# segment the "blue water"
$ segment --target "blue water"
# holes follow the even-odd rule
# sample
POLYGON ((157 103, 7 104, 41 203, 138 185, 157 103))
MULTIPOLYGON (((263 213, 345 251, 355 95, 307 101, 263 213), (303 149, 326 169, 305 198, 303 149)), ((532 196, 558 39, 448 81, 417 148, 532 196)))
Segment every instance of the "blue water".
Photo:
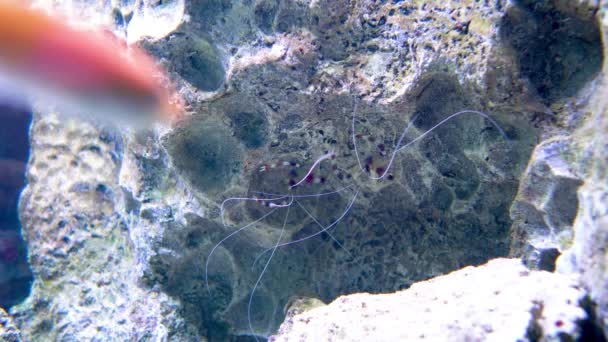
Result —
POLYGON ((0 254, 0 307, 7 309, 25 299, 29 293, 32 277, 27 260, 25 244, 21 235, 21 231, 17 208, 19 195, 25 184, 25 166, 27 162, 29 150, 29 144, 28 133, 31 120, 31 113, 26 110, 20 110, 0 105, 0 254))

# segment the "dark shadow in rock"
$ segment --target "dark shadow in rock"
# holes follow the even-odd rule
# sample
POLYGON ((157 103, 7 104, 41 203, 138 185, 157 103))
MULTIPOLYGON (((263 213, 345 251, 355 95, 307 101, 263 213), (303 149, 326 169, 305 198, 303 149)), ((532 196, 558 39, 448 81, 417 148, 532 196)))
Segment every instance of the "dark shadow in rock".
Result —
POLYGON ((236 137, 240 139, 247 148, 256 148, 260 147, 266 143, 268 135, 268 121, 264 113, 258 112, 235 112, 226 114, 231 120, 233 129, 235 132, 236 137))
MULTIPOLYGON (((146 170, 142 172, 140 180, 141 186, 138 192, 131 195, 145 203, 150 201, 157 195, 157 191, 165 188, 167 177, 169 172, 167 166, 169 162, 166 153, 161 149, 156 153, 146 154, 138 153, 134 154, 138 170, 146 170)), ((142 130, 134 134, 135 141, 142 146, 147 146, 153 141, 158 141, 158 137, 152 132, 142 130)))
POLYGON ((0 105, 0 306, 7 309, 11 306, 19 303, 28 296, 31 288, 32 276, 28 262, 26 246, 21 235, 21 227, 17 207, 20 193, 25 185, 25 172, 29 154, 29 128, 32 118, 31 111, 23 110, 0 105))
POLYGON ((435 136, 429 138, 426 142, 421 145, 426 157, 435 165, 439 174, 443 176, 443 183, 452 189, 457 198, 462 200, 470 198, 477 190, 480 184, 479 176, 476 165, 460 151, 454 151, 451 153, 441 151, 441 146, 446 146, 435 136))
POLYGON ((545 1, 520 1, 515 2, 509 9, 501 23, 500 36, 505 43, 512 47, 516 55, 521 73, 528 78, 539 94, 548 104, 565 97, 573 96, 600 72, 603 61, 600 31, 594 16, 586 20, 582 19, 570 14, 561 12, 554 7, 553 2, 545 1))
POLYGON ((448 187, 445 186, 439 182, 432 184, 431 205, 442 211, 449 211, 450 208, 454 200, 454 196, 448 187))
POLYGON ((577 196, 578 189, 583 183, 581 180, 567 177, 555 177, 552 189, 550 196, 544 208, 547 219, 549 225, 556 229, 556 233, 562 230, 571 228, 573 224, 579 209, 578 194, 577 196))
POLYGON ((202 27, 203 29, 208 31, 212 28, 216 21, 222 14, 224 12, 228 10, 232 7, 232 0, 191 0, 187 5, 188 13, 191 17, 191 21, 196 23, 202 27))
POLYGON ((200 35, 176 31, 165 38, 156 42, 145 44, 146 49, 159 58, 165 58, 172 61, 171 68, 181 76, 185 80, 190 83, 199 90, 209 92, 218 90, 224 83, 225 71, 221 56, 219 50, 213 45, 212 41, 200 35))
POLYGON ((258 0, 255 2, 254 13, 256 23, 261 30, 265 33, 271 33, 273 26, 274 20, 278 10, 279 4, 277 0, 258 0))
POLYGON ((193 116, 189 123, 185 123, 165 138, 163 143, 176 169, 200 192, 211 192, 224 189, 235 174, 241 172, 242 154, 242 148, 238 141, 232 137, 230 130, 218 123, 209 122, 193 116))
MULTIPOLYGON (((444 178, 443 183, 452 189, 458 199, 466 199, 471 197, 479 186, 479 176, 476 165, 462 152, 466 148, 471 147, 483 132, 485 123, 480 124, 481 118, 474 114, 464 114, 449 121, 438 128, 420 143, 421 152, 437 169, 444 178)), ((420 84, 415 92, 416 107, 415 112, 417 116, 414 125, 423 132, 430 129, 448 116, 461 110, 470 108, 464 91, 454 76, 444 73, 439 72, 428 74, 421 78, 420 84)))
MULTIPOLYGON (((251 291, 261 269, 265 263, 264 257, 252 268, 252 264, 256 256, 264 250, 260 244, 267 235, 261 229, 257 232, 245 231, 235 235, 218 246, 207 264, 207 259, 211 251, 229 232, 217 222, 191 214, 185 214, 186 225, 173 222, 166 223, 163 239, 158 246, 158 252, 150 258, 150 267, 143 277, 144 283, 149 287, 159 286, 166 293, 180 302, 180 314, 189 325, 196 328, 200 336, 204 336, 210 341, 246 340, 245 336, 250 335, 247 317, 247 308, 251 291), (206 287, 205 265, 208 266, 208 280, 209 288, 206 287)), ((283 287, 289 287, 292 279, 306 275, 307 266, 293 261, 293 256, 289 257, 290 251, 286 254, 279 250, 273 262, 267 270, 266 277, 257 288, 252 301, 252 323, 255 331, 266 335, 276 330, 283 318, 283 314, 280 310, 288 300, 283 287)), ((279 216, 285 218, 283 212, 279 216)))
POLYGON ((539 251, 540 253, 538 260, 538 266, 537 264, 538 269, 550 272, 554 272, 556 268, 556 260, 561 254, 557 248, 548 248, 546 249, 542 249, 539 251))
MULTIPOLYGON (((415 113, 416 117, 414 124, 420 131, 425 131, 431 128, 452 114, 465 110, 483 110, 474 104, 475 94, 468 95, 466 89, 462 87, 455 75, 441 71, 431 71, 422 76, 413 92, 413 101, 415 101, 415 113)), ((481 137, 491 141, 504 140, 496 127, 479 115, 472 113, 466 113, 448 121, 433 131, 432 135, 440 139, 446 153, 452 153, 463 148, 476 148, 481 137)), ((503 130, 508 131, 510 127, 502 123, 493 112, 492 117, 500 125, 503 130)))
MULTIPOLYGON (((374 292, 390 291, 397 285, 398 271, 391 266, 400 261, 411 272, 416 272, 417 258, 403 258, 407 251, 419 252, 424 245, 423 241, 424 231, 422 226, 415 216, 416 208, 414 198, 399 186, 394 184, 384 188, 377 193, 369 195, 372 206, 355 205, 350 214, 342 224, 342 227, 332 234, 339 240, 343 242, 349 253, 342 253, 326 243, 314 249, 315 253, 310 255, 314 266, 310 269, 316 274, 315 278, 318 294, 323 301, 333 301, 338 295, 363 291, 374 292)), ((359 196, 365 197, 366 193, 359 196)))
MULTIPOLYGON (((463 90, 455 75, 439 71, 437 72, 431 71, 422 76, 418 82, 417 87, 413 90, 413 94, 416 105, 415 110, 417 117, 414 122, 415 126, 422 130, 427 130, 451 114, 466 108, 467 100, 463 90)), ((459 120, 455 120, 438 130, 449 131, 453 131, 459 120)), ((449 133, 454 134, 454 132, 449 133)))
POLYGON ((342 60, 348 57, 349 50, 355 42, 357 42, 361 35, 357 26, 349 20, 354 3, 349 0, 321 0, 316 2, 311 6, 310 13, 310 29, 317 37, 321 54, 325 57, 337 61, 342 60))
POLYGON ((275 21, 276 30, 279 32, 288 32, 297 30, 299 28, 303 27, 308 23, 309 9, 308 3, 296 0, 281 0, 277 11, 275 21))
POLYGON ((608 340, 604 329, 605 329, 602 320, 598 315, 598 305, 588 296, 580 300, 579 305, 585 312, 587 314, 585 319, 582 319, 576 322, 580 331, 580 335, 576 341, 581 342, 591 341, 598 342, 605 342, 608 340))
POLYGON ((228 305, 232 299, 232 289, 234 281, 234 269, 229 265, 230 257, 222 247, 218 250, 211 265, 209 280, 211 296, 206 288, 204 268, 206 258, 211 248, 210 238, 215 235, 222 234, 223 229, 217 224, 211 221, 197 217, 190 217, 191 225, 184 227, 176 223, 168 223, 161 246, 163 249, 173 251, 169 253, 158 253, 150 259, 150 269, 143 277, 145 284, 151 287, 160 285, 164 292, 181 302, 180 310, 182 316, 188 324, 197 328, 201 336, 206 336, 209 341, 225 341, 229 333, 230 326, 220 318, 220 314, 228 305))
POLYGON ((192 38, 187 44, 188 48, 179 51, 179 55, 172 59, 177 67, 177 70, 182 77, 199 89, 205 91, 213 91, 219 89, 222 85, 224 81, 225 72, 217 49, 209 42, 202 38, 192 38))

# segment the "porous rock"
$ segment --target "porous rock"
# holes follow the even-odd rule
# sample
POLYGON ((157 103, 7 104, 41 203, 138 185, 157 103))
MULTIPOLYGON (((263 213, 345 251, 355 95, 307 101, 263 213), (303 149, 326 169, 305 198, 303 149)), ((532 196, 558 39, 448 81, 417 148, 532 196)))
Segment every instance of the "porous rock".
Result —
MULTIPOLYGON (((608 208, 607 203, 608 191, 608 146, 605 137, 608 127, 608 103, 605 96, 608 89, 604 79, 602 81, 595 90, 587 108, 590 116, 583 125, 572 134, 574 154, 583 167, 584 182, 580 187, 578 193, 578 211, 573 227, 574 236, 571 246, 565 250, 565 255, 558 260, 558 268, 565 272, 571 272, 580 273, 583 283, 589 288, 591 297, 597 304, 598 315, 604 334, 608 334, 608 276, 606 264, 608 257, 606 247, 608 243, 608 208)), ((601 19, 603 39, 605 43, 608 39, 608 2, 603 1, 597 16, 601 19)), ((603 69, 604 78, 608 67, 605 63, 603 69)), ((608 51, 604 43, 604 52, 608 51)))
POLYGON ((530 271, 517 259, 494 259, 486 264, 476 267, 469 267, 425 281, 419 282, 406 290, 388 294, 375 294, 361 293, 340 297, 331 303, 287 318, 276 335, 270 337, 268 341, 408 341, 419 340, 442 341, 458 341, 473 340, 496 341, 551 340, 568 337, 575 338, 579 336, 577 322, 585 317, 585 313, 578 305, 585 293, 574 277, 542 271, 530 271))
MULTIPOLYGON (((608 89, 605 84, 606 62, 604 57, 601 73, 593 79, 575 96, 567 98, 552 105, 562 122, 560 129, 546 126, 543 140, 538 144, 522 177, 517 197, 511 209, 513 219, 511 255, 522 256, 527 264, 533 268, 555 270, 564 273, 580 274, 582 282, 590 292, 591 298, 597 305, 593 311, 598 318, 597 324, 605 335, 608 330, 608 302, 606 298, 608 278, 606 271, 606 247, 607 243, 606 218, 607 175, 605 134, 608 130, 608 107, 605 96, 608 89)), ((608 3, 583 1, 565 3, 557 1, 555 6, 568 15, 575 16, 577 20, 587 20, 597 26, 602 42, 606 41, 608 26, 606 15, 608 3)), ((608 54, 604 43, 603 56, 608 54)))
POLYGON ((20 211, 24 237, 28 244, 29 260, 35 278, 30 296, 22 303, 11 308, 11 315, 26 341, 53 340, 95 340, 101 334, 104 340, 112 339, 123 340, 146 338, 167 338, 173 336, 182 340, 196 339, 176 313, 178 307, 176 302, 163 293, 139 286, 138 254, 133 252, 141 248, 135 232, 139 222, 125 210, 127 200, 119 183, 119 168, 123 157, 121 136, 111 128, 104 129, 72 120, 59 120, 54 114, 36 118, 31 129, 32 134, 27 186, 21 196, 20 211))

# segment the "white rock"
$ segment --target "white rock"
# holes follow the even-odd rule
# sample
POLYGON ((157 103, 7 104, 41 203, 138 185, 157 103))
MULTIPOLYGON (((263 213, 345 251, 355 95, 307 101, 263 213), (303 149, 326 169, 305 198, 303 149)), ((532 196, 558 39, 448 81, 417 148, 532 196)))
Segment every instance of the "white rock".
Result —
POLYGON ((332 303, 288 318, 282 325, 277 336, 270 337, 271 341, 405 341, 419 340, 440 341, 507 341, 526 340, 528 328, 533 327, 542 333, 543 338, 552 339, 563 333, 576 337, 576 321, 585 317, 585 313, 577 304, 584 294, 576 279, 570 276, 542 271, 530 271, 516 259, 495 259, 482 266, 465 268, 443 276, 414 284, 411 288, 391 294, 371 294, 363 293, 340 297, 332 303))

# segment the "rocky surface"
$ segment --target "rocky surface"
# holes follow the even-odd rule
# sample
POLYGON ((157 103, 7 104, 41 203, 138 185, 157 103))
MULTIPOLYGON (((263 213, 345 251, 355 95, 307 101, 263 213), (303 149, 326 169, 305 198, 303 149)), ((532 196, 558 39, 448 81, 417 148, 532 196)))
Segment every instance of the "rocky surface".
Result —
POLYGON ((161 38, 175 30, 185 20, 185 0, 177 0, 160 3, 146 0, 140 1, 104 1, 86 0, 70 1, 32 0, 30 6, 44 10, 51 14, 61 16, 73 25, 85 29, 96 29, 102 28, 112 30, 117 36, 129 43, 135 43, 144 38, 155 39, 161 38))
MULTIPOLYGON (((558 272, 577 279, 578 287, 589 292, 591 301, 585 299, 575 304, 588 312, 570 337, 582 340, 604 340, 607 329, 606 275, 605 271, 607 236, 605 228, 606 206, 606 151, 605 136, 608 115, 605 97, 606 87, 603 74, 593 79, 577 92, 566 94, 571 82, 565 82, 561 95, 551 95, 552 91, 542 94, 537 84, 538 95, 555 117, 553 124, 537 123, 541 127, 540 140, 520 181, 518 193, 510 210, 513 221, 510 254, 523 257, 525 264, 532 268, 558 272)), ((389 295, 353 295, 337 300, 327 307, 292 317, 288 317, 275 340, 302 340, 305 332, 316 331, 311 325, 318 324, 323 336, 330 336, 336 341, 347 335, 356 339, 364 335, 374 340, 374 329, 384 329, 376 335, 383 340, 387 333, 394 334, 393 339, 428 337, 430 333, 438 331, 456 331, 456 336, 495 340, 490 334, 496 330, 480 331, 475 325, 483 323, 485 318, 474 318, 472 324, 463 323, 460 315, 450 315, 444 323, 439 314, 426 321, 422 310, 399 309, 388 312, 399 312, 400 316, 376 320, 364 329, 374 315, 364 316, 368 307, 381 302, 385 307, 404 297, 454 289, 454 283, 446 281, 464 270, 445 276, 446 285, 434 290, 420 288, 428 285, 424 283, 416 284, 409 290, 389 295), (392 329, 383 323, 413 317, 407 327, 422 327, 418 335, 411 335, 411 330, 392 329), (359 305, 367 307, 350 310, 359 305), (360 327, 363 331, 352 332, 360 327), (456 325, 454 316, 459 317, 456 325)), ((577 23, 586 22, 595 25, 595 18, 606 18, 607 6, 583 1, 568 4, 557 2, 537 3, 532 9, 557 18, 571 15, 577 23)), ((533 309, 521 313, 533 319, 528 326, 520 324, 516 332, 520 336, 505 339, 549 340, 566 337, 555 330, 557 325, 533 323, 538 318, 546 319, 548 315, 533 309)), ((468 311, 475 313, 489 311, 499 300, 480 301, 463 299, 463 306, 474 304, 480 306, 468 311)), ((519 16, 518 20, 539 20, 535 12, 518 13, 522 8, 507 9, 509 21, 515 21, 514 16, 519 16)), ((552 48, 560 44, 570 45, 568 37, 547 40, 552 48)), ((599 19, 602 41, 606 39, 606 22, 599 19)), ((537 283, 528 287, 532 292, 540 289, 543 285, 537 283)), ((543 84, 560 85, 554 80, 544 79, 543 84)), ((597 39, 578 37, 584 44, 597 39)), ((559 300, 567 291, 558 291, 554 292, 559 300)), ((480 276, 489 276, 492 272, 489 267, 486 274, 480 269, 480 276)), ((446 335, 437 339, 448 340, 454 335, 446 335)), ((491 284, 491 281, 477 281, 476 284, 491 284)), ((450 293, 448 300, 460 297, 450 293)), ((534 82, 534 74, 528 74, 530 81, 534 82)), ((552 277, 564 279, 562 275, 548 275, 552 277)), ((553 279, 550 284, 560 283, 559 279, 553 279)), ((422 305, 432 303, 423 299, 422 305)), ((492 318, 492 324, 501 320, 492 318)), ((403 308, 413 306, 408 302, 403 308)), ((601 65, 595 64, 593 68, 598 69, 601 65)), ((509 334, 499 333, 503 338, 509 334)), ((571 53, 582 53, 583 49, 571 53)), ((553 70, 556 66, 547 65, 553 70)), ((593 63, 593 58, 586 60, 593 63)))
MULTIPOLYGON (((315 297, 329 303, 340 295, 359 292, 390 293, 429 278, 507 255, 522 256, 532 268, 553 269, 559 252, 572 245, 578 205, 602 195, 603 165, 592 160, 604 152, 576 137, 602 140, 580 128, 605 123, 601 103, 587 95, 597 93, 602 62, 600 29, 594 18, 597 8, 593 1, 446 1, 434 3, 391 1, 304 0, 112 2, 92 8, 83 0, 47 5, 77 21, 102 22, 130 41, 138 41, 164 65, 188 105, 189 115, 174 128, 160 127, 150 131, 125 130, 38 114, 31 136, 32 147, 27 187, 21 199, 20 212, 35 280, 29 300, 9 311, 27 340, 85 340, 101 334, 109 339, 229 340, 254 335, 264 338, 275 332, 284 317, 283 308, 297 297, 315 297), (466 109, 487 111, 501 128, 473 113, 460 115, 395 155, 393 163, 390 158, 405 127, 403 144, 414 140, 450 114, 466 109), (289 195, 271 207, 259 201, 224 200, 236 197, 264 197, 260 192, 289 195), (336 158, 324 160, 300 186, 290 191, 316 159, 332 150, 336 158), (316 237, 269 252, 277 242, 297 241, 312 235, 316 237), (590 189, 586 196, 576 197, 578 189, 590 189), (327 233, 318 231, 337 221, 327 233)), ((576 337, 575 320, 585 315, 576 306, 583 293, 570 287, 570 277, 537 272, 522 277, 512 261, 499 261, 479 270, 481 280, 502 268, 513 277, 494 279, 487 288, 545 278, 572 301, 555 307, 555 315, 566 314, 557 328, 553 313, 533 319, 545 335, 554 336, 561 331, 576 337)), ((584 278, 601 310, 605 309, 601 267, 595 247, 573 252, 576 272, 585 269, 584 278)), ((498 319, 517 318, 520 337, 539 310, 532 300, 555 302, 551 291, 520 298, 517 308, 498 319)), ((462 336, 489 336, 503 327, 492 321, 491 331, 461 328, 462 336)), ((600 228, 576 235, 575 239, 602 240, 600 228)), ((604 208, 594 204, 587 212, 589 226, 604 208)), ((366 326, 354 319, 344 333, 366 326)))
MULTIPOLYGON (((572 244, 574 235, 572 228, 579 209, 577 190, 589 178, 590 166, 595 160, 585 149, 585 144, 580 141, 581 132, 590 122, 601 123, 605 114, 601 104, 598 104, 598 96, 605 91, 599 73, 575 94, 565 90, 572 82, 547 79, 543 82, 545 88, 552 85, 564 88, 562 96, 545 95, 544 99, 555 115, 556 124, 543 126, 542 139, 536 148, 521 181, 519 191, 511 210, 511 215, 514 220, 511 253, 515 255, 524 255, 529 266, 537 268, 555 268, 555 258, 572 244), (547 265, 545 260, 554 260, 547 265)), ((560 6, 558 1, 554 7, 544 4, 537 7, 540 14, 549 13, 561 24, 564 17, 570 17, 584 29, 577 32, 579 36, 548 40, 548 48, 553 49, 559 45, 569 46, 575 40, 583 43, 600 40, 603 35, 594 16, 598 8, 587 2, 581 2, 576 6, 560 6), (555 11, 559 8, 563 12, 555 11)), ((575 55, 588 49, 587 66, 593 64, 594 69, 599 70, 602 66, 595 54, 598 54, 581 45, 581 49, 573 49, 569 56, 554 58, 555 63, 567 63, 582 56, 575 55)), ((568 69, 564 65, 558 70, 565 76, 568 69)), ((557 65, 547 65, 547 68, 555 69, 557 65)), ((600 126, 596 126, 597 132, 601 132, 600 126)))
POLYGON ((23 340, 21 336, 20 331, 14 323, 11 318, 4 309, 0 308, 0 340, 4 342, 19 342, 23 340))
POLYGON ((24 237, 28 243, 30 264, 35 277, 31 293, 25 302, 11 308, 11 314, 25 341, 62 340, 95 340, 103 336, 102 340, 159 339, 172 337, 182 340, 190 340, 189 330, 177 314, 178 304, 165 294, 154 289, 140 286, 136 255, 138 241, 130 237, 129 229, 138 226, 138 220, 125 209, 127 198, 118 182, 122 156, 122 138, 111 129, 96 128, 90 124, 60 119, 50 114, 36 119, 31 129, 31 152, 27 174, 28 184, 21 197, 20 212, 24 237))
MULTIPOLYGON (((606 247, 608 243, 606 227, 607 165, 607 149, 605 135, 608 130, 608 107, 605 96, 608 89, 605 81, 607 69, 604 62, 601 75, 591 82, 575 96, 569 97, 552 105, 565 111, 559 128, 548 129, 548 137, 537 146, 522 179, 517 197, 511 210, 514 221, 511 255, 523 256, 529 267, 579 274, 584 285, 590 291, 591 297, 598 305, 598 315, 605 334, 608 330, 608 314, 606 260, 606 247)), ((608 3, 604 2, 598 5, 593 2, 579 1, 562 9, 580 20, 588 20, 600 27, 602 41, 606 42, 608 29, 607 15, 608 3)), ((604 43, 604 57, 607 51, 604 43)))
POLYGON ((441 341, 519 341, 554 340, 580 337, 579 322, 587 316, 579 306, 585 294, 575 277, 541 271, 530 271, 517 259, 495 259, 482 266, 464 268, 449 274, 414 284, 409 289, 395 293, 374 295, 363 293, 340 297, 328 305, 312 309, 294 316, 288 316, 275 336, 270 337, 269 341, 411 341, 418 340, 441 341))
POLYGON ((165 59, 195 113, 161 140, 186 193, 202 207, 167 225, 161 246, 167 253, 153 255, 145 278, 150 286, 157 284, 184 303, 185 314, 205 335, 220 339, 227 335, 269 335, 282 319, 281 310, 293 295, 313 294, 328 302, 340 294, 362 291, 380 292, 393 291, 429 277, 508 254, 510 221, 508 209, 517 190, 517 180, 536 140, 537 130, 530 121, 538 109, 545 110, 534 90, 518 94, 528 84, 518 79, 512 65, 516 56, 498 33, 505 15, 503 7, 469 2, 456 12, 451 4, 428 6, 423 4, 319 1, 309 3, 260 1, 252 9, 241 2, 210 2, 204 6, 186 5, 190 20, 170 37, 145 44, 149 50, 165 59), (325 197, 304 197, 288 210, 272 211, 255 201, 230 201, 222 211, 218 206, 227 197, 254 197, 255 191, 283 193, 303 176, 316 158, 333 149, 336 159, 324 163, 298 192, 306 196, 346 189, 325 197), (411 140, 450 114, 466 108, 489 110, 507 134, 507 142, 490 123, 471 113, 455 119, 424 140, 399 154, 384 181, 371 180, 385 171, 402 130, 413 120, 405 141, 411 140), (258 283, 265 262, 252 263, 279 238, 294 241, 313 234, 332 222, 341 216, 357 192, 357 197, 347 216, 330 235, 280 249, 258 283), (233 232, 267 214, 271 215, 215 247, 229 232, 223 232, 222 219, 233 232), (249 327, 247 311, 259 312, 249 327), (357 140, 358 156, 354 155, 353 134, 357 140), (207 274, 201 263, 214 250, 206 265, 207 274), (209 279, 210 293, 200 280, 209 279), (352 132, 351 120, 354 113, 356 132, 352 132))
MULTIPOLYGON (((606 181, 608 177, 608 146, 604 135, 608 130, 608 103, 605 95, 608 91, 608 87, 604 78, 594 92, 587 109, 589 116, 584 125, 572 134, 574 155, 583 167, 584 182, 578 190, 578 200, 579 210, 573 226, 574 235, 573 244, 565 251, 565 255, 558 260, 558 267, 565 272, 573 272, 580 273, 582 281, 590 291, 591 297, 598 305, 598 316, 602 320, 604 333, 608 333, 608 274, 606 270, 608 235, 608 209, 607 205, 608 191, 608 185, 606 181)), ((608 3, 604 1, 597 16, 601 19, 604 46, 605 52, 608 39, 608 3)), ((607 73, 608 67, 604 65, 604 77, 607 73)))

